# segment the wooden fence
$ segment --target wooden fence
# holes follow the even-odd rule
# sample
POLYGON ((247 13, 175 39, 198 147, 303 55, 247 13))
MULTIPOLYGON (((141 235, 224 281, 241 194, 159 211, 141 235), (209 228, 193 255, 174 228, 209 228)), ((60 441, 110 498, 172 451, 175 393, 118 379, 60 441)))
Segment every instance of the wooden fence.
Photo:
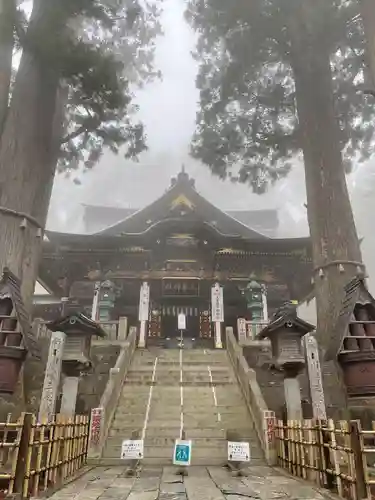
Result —
POLYGON ((275 428, 275 435, 278 464, 294 475, 313 482, 336 493, 341 497, 350 500, 359 500, 371 498, 375 498, 375 478, 372 474, 373 466, 375 462, 375 421, 372 430, 362 430, 360 421, 340 421, 336 423, 331 419, 326 422, 310 420, 299 421, 277 422, 275 428))
POLYGON ((36 496, 47 489, 56 487, 69 477, 74 475, 86 462, 89 427, 89 416, 77 416, 73 419, 67 419, 57 414, 50 422, 44 421, 38 423, 34 415, 26 413, 22 415, 17 422, 12 422, 9 415, 5 423, 0 423, 0 492, 7 494, 17 493, 23 498, 31 496, 36 496))

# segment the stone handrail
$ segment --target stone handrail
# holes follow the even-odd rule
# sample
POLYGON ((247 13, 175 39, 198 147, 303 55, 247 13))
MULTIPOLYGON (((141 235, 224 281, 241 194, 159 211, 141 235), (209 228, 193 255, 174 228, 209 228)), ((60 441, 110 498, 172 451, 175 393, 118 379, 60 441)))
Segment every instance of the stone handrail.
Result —
POLYGON ((100 435, 99 442, 94 444, 90 442, 88 453, 88 459, 96 459, 100 458, 103 447, 108 435, 109 428, 111 424, 118 402, 121 393, 122 387, 128 371, 131 365, 136 347, 137 335, 137 328, 131 327, 129 330, 129 335, 126 342, 123 343, 117 360, 115 366, 111 368, 107 385, 101 398, 99 407, 101 410, 100 435))
MULTIPOLYGON (((100 322, 100 325, 106 333, 106 337, 102 339, 94 337, 92 340, 92 345, 100 344, 113 343, 117 343, 119 344, 125 341, 127 337, 127 317, 121 317, 117 320, 100 322)), ((47 325, 48 321, 42 319, 36 318, 33 322, 33 330, 35 335, 37 339, 50 339, 51 335, 51 331, 47 328, 46 323, 47 325)))
POLYGON ((260 443, 265 455, 267 462, 271 464, 275 463, 274 434, 274 429, 275 417, 274 412, 269 410, 263 397, 259 384, 258 384, 255 371, 249 367, 243 353, 242 349, 238 344, 233 332, 233 327, 226 327, 226 346, 228 355, 233 367, 244 397, 247 406, 252 418, 260 443))

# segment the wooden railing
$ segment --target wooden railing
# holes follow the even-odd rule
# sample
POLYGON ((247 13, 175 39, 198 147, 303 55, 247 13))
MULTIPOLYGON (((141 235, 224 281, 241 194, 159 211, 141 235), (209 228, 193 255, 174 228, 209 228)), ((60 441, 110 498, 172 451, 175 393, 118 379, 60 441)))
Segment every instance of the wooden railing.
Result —
POLYGON ((299 421, 277 422, 275 428, 275 439, 278 461, 278 465, 288 470, 291 474, 316 483, 320 486, 328 489, 345 499, 352 500, 370 499, 375 497, 375 479, 372 475, 375 451, 375 421, 371 430, 363 430, 360 421, 340 421, 336 423, 331 419, 326 422, 310 420, 299 421))
POLYGON ((22 498, 35 496, 52 488, 60 486, 68 478, 75 475, 78 470, 85 465, 87 456, 89 425, 89 419, 86 415, 68 419, 57 414, 51 421, 37 422, 36 416, 25 412, 17 421, 13 421, 10 414, 5 423, 0 423, 0 491, 5 495, 17 494, 22 498))

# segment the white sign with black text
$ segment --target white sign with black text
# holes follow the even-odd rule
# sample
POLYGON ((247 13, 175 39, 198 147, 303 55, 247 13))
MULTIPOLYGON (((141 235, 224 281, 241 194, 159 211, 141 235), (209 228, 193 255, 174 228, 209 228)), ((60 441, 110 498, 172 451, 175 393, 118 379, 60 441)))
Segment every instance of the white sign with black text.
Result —
POLYGON ((144 455, 144 440, 123 440, 122 442, 121 455, 121 459, 126 460, 132 460, 143 459, 144 455))
POLYGON ((215 283, 211 290, 211 318, 212 322, 220 322, 220 323, 224 322, 224 309, 223 292, 223 288, 218 284, 220 283, 215 283))
POLYGON ((149 308, 150 292, 150 288, 147 282, 143 282, 141 287, 140 290, 139 313, 139 321, 148 321, 149 317, 149 308))
POLYGON ((179 314, 178 315, 178 330, 186 330, 186 318, 185 314, 181 313, 179 314))
POLYGON ((228 461, 237 462, 250 462, 250 446, 248 442, 234 442, 228 441, 228 461))

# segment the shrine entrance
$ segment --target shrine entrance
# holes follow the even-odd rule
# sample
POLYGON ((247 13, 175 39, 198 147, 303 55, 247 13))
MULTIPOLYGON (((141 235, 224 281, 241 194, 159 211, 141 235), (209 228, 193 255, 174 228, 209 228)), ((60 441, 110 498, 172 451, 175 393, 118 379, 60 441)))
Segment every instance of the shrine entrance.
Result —
POLYGON ((184 337, 192 339, 199 338, 200 334, 200 312, 198 307, 188 306, 165 306, 162 308, 161 321, 161 333, 164 338, 179 338, 181 333, 178 327, 178 314, 184 314, 186 319, 186 329, 183 333, 184 337))

